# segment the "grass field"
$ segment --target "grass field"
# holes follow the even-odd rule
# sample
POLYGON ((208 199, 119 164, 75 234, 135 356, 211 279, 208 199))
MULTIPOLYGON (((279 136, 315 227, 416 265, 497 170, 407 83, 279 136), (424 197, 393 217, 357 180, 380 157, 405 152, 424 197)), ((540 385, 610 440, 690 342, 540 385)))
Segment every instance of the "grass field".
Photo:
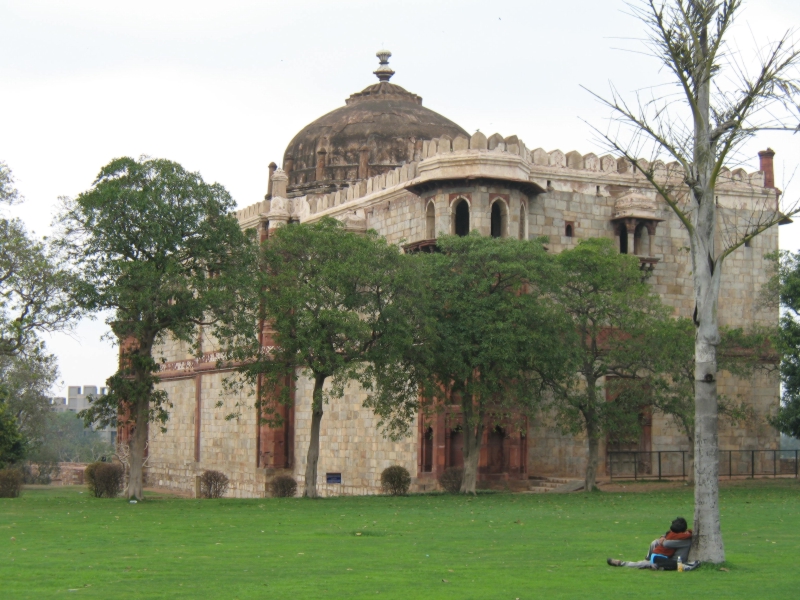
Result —
POLYGON ((797 598, 800 593, 800 483, 782 480, 746 482, 721 489, 722 520, 728 561, 724 570, 710 566, 688 573, 640 571, 606 566, 606 556, 640 560, 652 538, 664 532, 675 515, 692 516, 692 494, 689 488, 659 490, 645 493, 608 492, 561 495, 486 494, 473 498, 447 496, 367 497, 326 499, 196 500, 153 495, 135 506, 121 499, 94 499, 79 487, 26 490, 20 499, 0 499, 0 598, 369 598, 673 598, 797 598))

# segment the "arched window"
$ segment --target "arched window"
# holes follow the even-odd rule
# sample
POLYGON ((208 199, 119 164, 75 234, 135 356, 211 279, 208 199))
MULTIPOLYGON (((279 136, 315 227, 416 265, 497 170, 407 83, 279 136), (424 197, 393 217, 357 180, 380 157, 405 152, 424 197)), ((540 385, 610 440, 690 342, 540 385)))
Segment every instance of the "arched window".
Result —
POLYGON ((645 255, 649 254, 650 238, 648 230, 645 224, 642 223, 637 226, 634 239, 634 255, 645 255))
POLYGON ((519 239, 523 240, 527 239, 527 218, 526 207, 523 201, 520 206, 519 225, 519 239))
POLYGON ((460 236, 467 236, 470 230, 470 207, 468 201, 464 199, 461 199, 457 201, 453 214, 453 234, 460 236))
POLYGON ((565 227, 565 236, 571 238, 572 238, 574 234, 573 225, 571 222, 567 222, 566 226, 565 227))
POLYGON ((435 211, 434 202, 430 201, 427 205, 426 212, 426 239, 432 239, 436 237, 435 226, 435 211))
POLYGON ((433 462, 433 428, 429 426, 425 430, 423 436, 423 451, 422 472, 432 472, 433 462))
POLYGON ((489 432, 487 453, 488 455, 488 471, 491 473, 501 473, 505 471, 505 452, 504 443, 506 436, 504 428, 497 426, 489 432))
POLYGON ((628 235, 627 228, 624 224, 620 224, 619 229, 619 245, 621 254, 628 254, 628 235))
POLYGON ((507 220, 508 212, 506 204, 501 200, 495 200, 491 206, 491 227, 490 232, 492 237, 505 237, 507 234, 507 220))

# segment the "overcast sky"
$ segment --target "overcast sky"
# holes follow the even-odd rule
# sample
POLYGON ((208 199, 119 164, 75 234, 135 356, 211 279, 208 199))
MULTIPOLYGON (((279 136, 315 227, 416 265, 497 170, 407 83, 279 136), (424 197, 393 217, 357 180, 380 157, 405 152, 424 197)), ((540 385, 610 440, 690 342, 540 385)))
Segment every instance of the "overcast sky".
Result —
MULTIPOLYGON (((520 136, 529 148, 605 153, 585 121, 603 128, 610 114, 580 86, 604 93, 612 81, 627 97, 665 81, 657 61, 640 53, 643 29, 620 0, 520 1, 362 0, 269 2, 139 0, 135 2, 0 0, 0 157, 12 168, 26 203, 14 210, 37 235, 47 235, 59 195, 74 195, 90 187, 101 166, 116 157, 146 155, 171 159, 227 187, 241 208, 259 200, 266 191, 268 163, 281 163, 285 146, 304 125, 343 104, 346 97, 375 82, 376 50, 391 49, 394 82, 423 97, 423 103, 469 130, 520 136)), ((58 356, 63 384, 53 391, 63 395, 67 385, 101 385, 115 369, 116 347, 99 339, 107 329, 101 320, 81 323, 72 336, 49 337, 48 346, 58 356)), ((786 29, 800 27, 800 3, 796 0, 751 0, 732 31, 733 48, 746 61, 754 56, 754 49, 780 37, 786 29)), ((776 152, 776 183, 791 197, 800 197, 800 184, 787 185, 800 159, 800 135, 771 134, 747 144, 742 158, 747 171, 758 170, 757 151, 770 145, 776 152)), ((781 227, 781 247, 800 249, 800 225, 781 227)))

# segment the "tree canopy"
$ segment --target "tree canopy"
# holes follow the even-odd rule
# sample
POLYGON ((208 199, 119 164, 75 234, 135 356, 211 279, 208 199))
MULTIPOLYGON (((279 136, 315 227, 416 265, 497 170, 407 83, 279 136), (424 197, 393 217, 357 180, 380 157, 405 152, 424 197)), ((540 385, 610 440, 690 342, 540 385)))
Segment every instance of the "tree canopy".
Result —
POLYGON ((231 211, 235 204, 221 184, 208 184, 198 175, 169 160, 125 157, 114 160, 101 169, 91 189, 73 199, 65 198, 59 220, 61 227, 60 243, 78 267, 79 282, 73 288, 73 300, 86 311, 111 311, 107 323, 123 348, 119 369, 108 381, 108 394, 95 399, 84 415, 87 424, 95 422, 102 426, 116 423, 118 414, 134 426, 131 447, 131 470, 127 496, 142 498, 142 465, 149 421, 166 424, 170 404, 166 393, 154 387, 158 380, 158 357, 153 355, 154 346, 169 336, 187 343, 196 351, 200 351, 200 328, 212 325, 212 315, 232 309, 238 286, 244 285, 255 255, 252 235, 242 231, 231 211))
MULTIPOLYGON (((62 258, 55 249, 44 242, 33 240, 20 220, 7 218, 0 213, 0 356, 8 357, 23 354, 35 354, 43 352, 43 344, 39 337, 39 333, 60 331, 69 328, 79 312, 69 296, 73 280, 69 272, 61 267, 62 258)), ((0 162, 0 207, 23 201, 15 187, 12 173, 5 163, 0 162)))
POLYGON ((783 252, 773 257, 776 264, 776 271, 770 285, 771 291, 784 311, 781 316, 777 344, 781 359, 781 380, 783 385, 782 402, 772 424, 782 433, 800 439, 800 253, 783 252))
MULTIPOLYGON (((320 427, 327 399, 342 397, 349 382, 359 382, 367 391, 376 388, 376 374, 401 359, 414 339, 409 312, 413 313, 412 302, 415 278, 397 247, 389 245, 373 231, 360 234, 349 232, 336 220, 324 219, 316 223, 284 226, 276 229, 262 245, 260 277, 251 282, 249 299, 240 300, 240 308, 249 307, 217 335, 226 346, 227 358, 244 363, 238 370, 243 382, 254 385, 261 379, 262 396, 257 399, 261 419, 274 422, 276 402, 289 402, 287 379, 296 379, 299 370, 306 372, 313 381, 310 441, 306 463, 304 496, 316 498, 320 427), (270 330, 271 347, 262 349, 262 324, 270 330)), ((412 389, 382 389, 383 393, 398 396, 417 393, 412 389)))
POLYGON ((624 395, 609 403, 602 385, 615 379, 631 380, 640 377, 645 355, 644 349, 655 350, 654 335, 669 313, 645 281, 636 257, 618 252, 611 240, 604 238, 582 240, 575 248, 565 250, 554 258, 558 268, 550 282, 550 295, 568 316, 574 329, 574 334, 563 338, 564 345, 568 346, 575 372, 552 398, 558 422, 563 430, 573 433, 585 432, 588 442, 588 456, 585 484, 586 492, 595 488, 601 437, 606 433, 622 435, 637 427, 636 419, 643 406, 651 402, 645 397, 624 395))
POLYGON ((541 283, 551 277, 552 263, 543 246, 543 240, 524 241, 511 238, 491 238, 474 233, 467 236, 443 236, 436 240, 439 252, 420 256, 420 277, 425 281, 426 293, 420 296, 429 323, 417 351, 416 361, 421 365, 418 382, 428 410, 441 410, 448 405, 459 405, 464 436, 464 474, 461 493, 475 493, 481 445, 485 427, 500 424, 522 427, 522 418, 532 416, 553 383, 566 375, 570 365, 561 340, 570 333, 562 312, 545 298, 541 283))

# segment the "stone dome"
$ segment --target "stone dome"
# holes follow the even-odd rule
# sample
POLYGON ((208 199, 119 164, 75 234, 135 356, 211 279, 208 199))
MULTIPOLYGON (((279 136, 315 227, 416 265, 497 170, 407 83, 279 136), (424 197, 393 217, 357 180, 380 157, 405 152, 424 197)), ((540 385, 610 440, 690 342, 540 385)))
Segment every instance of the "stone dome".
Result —
POLYGON ((423 106, 420 97, 388 81, 394 73, 388 66, 389 51, 378 52, 382 64, 375 73, 380 81, 352 95, 346 101, 346 105, 323 116, 303 128, 288 145, 284 155, 284 169, 289 175, 288 196, 296 196, 309 193, 326 193, 349 185, 356 181, 377 175, 420 158, 423 141, 447 135, 451 138, 461 135, 469 137, 465 130, 445 117, 423 106))

